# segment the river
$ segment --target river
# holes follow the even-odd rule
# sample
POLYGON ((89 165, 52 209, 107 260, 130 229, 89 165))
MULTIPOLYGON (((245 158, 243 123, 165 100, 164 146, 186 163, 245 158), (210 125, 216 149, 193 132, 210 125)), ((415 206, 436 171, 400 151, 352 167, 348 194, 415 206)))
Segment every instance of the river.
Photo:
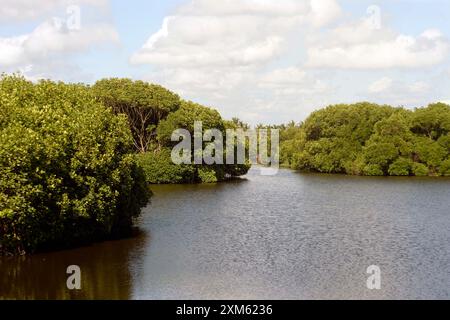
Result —
POLYGON ((154 194, 152 201, 136 222, 137 230, 135 236, 127 239, 104 242, 81 248, 24 257, 0 258, 0 299, 276 299, 450 299, 450 178, 380 178, 333 175, 304 174, 282 169, 276 176, 261 176, 258 169, 254 167, 245 178, 215 185, 165 185, 152 187, 154 194), (66 267, 77 264, 81 269, 81 290, 69 290, 66 286, 66 267), (371 265, 379 266, 381 273, 381 290, 369 290, 366 285, 367 269, 371 265))

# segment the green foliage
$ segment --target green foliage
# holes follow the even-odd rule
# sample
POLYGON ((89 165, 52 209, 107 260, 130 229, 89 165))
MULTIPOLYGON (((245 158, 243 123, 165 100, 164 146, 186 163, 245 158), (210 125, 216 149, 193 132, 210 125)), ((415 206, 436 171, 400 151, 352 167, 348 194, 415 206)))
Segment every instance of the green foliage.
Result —
POLYGON ((142 153, 138 155, 138 162, 145 172, 146 181, 150 184, 186 183, 190 183, 195 181, 195 167, 192 165, 177 165, 172 162, 171 157, 171 150, 168 148, 163 148, 160 150, 150 151, 146 153, 142 153))
MULTIPOLYGON (((178 129, 184 129, 188 130, 191 136, 192 156, 194 156, 194 124, 197 120, 202 122, 202 134, 205 130, 212 129, 217 129, 224 133, 227 128, 235 128, 239 125, 245 125, 237 120, 230 122, 224 121, 216 110, 191 102, 183 101, 180 108, 175 112, 169 114, 167 118, 161 121, 157 128, 157 138, 160 145, 163 146, 163 150, 148 154, 142 157, 140 161, 141 165, 145 168, 147 179, 150 183, 211 183, 225 180, 234 177, 243 175, 248 172, 250 165, 236 165, 216 164, 212 165, 202 164, 193 164, 177 166, 172 163, 171 154, 170 149, 179 143, 171 141, 171 137, 173 132, 178 129), (158 158, 152 160, 152 156, 158 158)), ((224 154, 222 155, 225 163, 225 145, 224 148, 224 154)), ((206 142, 204 142, 203 149, 206 145, 206 142)), ((194 159, 192 157, 191 162, 192 164, 194 159)))
POLYGON ((176 143, 169 140, 174 129, 183 128, 193 132, 194 121, 203 121, 203 130, 215 128, 223 131, 227 128, 249 127, 240 120, 224 121, 217 111, 191 102, 182 102, 177 95, 157 85, 126 79, 106 79, 98 81, 93 87, 77 84, 70 85, 43 80, 36 85, 17 76, 2 76, 0 83, 0 253, 12 253, 29 252, 57 245, 62 247, 91 242, 130 230, 133 217, 137 216, 150 197, 149 183, 211 183, 246 174, 250 165, 175 165, 171 158, 171 149, 176 143))
POLYGON ((396 159, 398 158, 398 151, 395 145, 391 143, 371 143, 363 149, 363 153, 365 161, 365 163, 372 165, 377 165, 381 169, 383 173, 385 173, 390 164, 396 159))
POLYGON ((412 117, 412 122, 411 131, 421 136, 426 136, 431 139, 436 140, 441 136, 450 133, 450 123, 449 112, 450 106, 446 104, 442 103, 437 103, 435 104, 430 104, 427 108, 423 108, 416 110, 412 117))
POLYGON ((351 105, 335 105, 312 113, 306 121, 298 126, 291 124, 287 126, 280 126, 281 154, 280 158, 282 163, 296 169, 321 172, 363 175, 443 175, 448 174, 447 160, 450 153, 450 106, 442 103, 432 104, 425 108, 421 108, 414 111, 386 106, 380 106, 368 103, 359 103, 351 105))
POLYGON ((105 105, 109 107, 117 114, 125 114, 134 139, 135 148, 139 151, 138 161, 145 173, 146 181, 151 184, 176 183, 190 183, 220 181, 231 177, 245 174, 250 166, 235 166, 217 165, 206 168, 206 164, 198 165, 175 165, 171 158, 171 148, 179 142, 171 142, 172 133, 177 129, 187 129, 193 137, 195 121, 202 121, 203 129, 218 129, 223 132, 229 126, 246 126, 238 118, 230 122, 223 121, 218 111, 191 102, 181 101, 179 97, 171 92, 157 85, 150 84, 140 81, 133 81, 129 79, 106 79, 98 81, 93 87, 92 91, 96 98, 105 105))
POLYGON ((179 96, 160 86, 141 81, 133 81, 130 79, 125 79, 112 78, 98 81, 92 88, 94 95, 105 105, 111 108, 117 114, 126 114, 130 128, 134 138, 134 143, 137 150, 141 152, 148 151, 156 135, 156 128, 159 122, 163 119, 170 113, 178 110, 181 102, 179 96))
POLYGON ((202 183, 214 183, 218 182, 218 179, 216 171, 213 168, 209 167, 200 167, 198 170, 198 176, 202 183))
POLYGON ((430 167, 434 167, 435 168, 439 166, 443 160, 446 155, 448 154, 448 150, 446 150, 438 143, 427 137, 417 137, 414 142, 414 152, 416 159, 430 167))
POLYGON ((380 165, 376 164, 369 164, 365 166, 362 172, 365 174, 363 175, 372 176, 382 176, 384 175, 384 171, 382 169, 380 165))
POLYGON ((31 252, 37 249, 57 244, 63 246, 100 239, 130 229, 132 218, 138 215, 142 206, 148 202, 149 194, 141 169, 137 165, 133 153, 133 140, 125 117, 115 115, 107 108, 95 101, 89 89, 82 85, 70 85, 45 81, 34 84, 16 76, 2 76, 0 83, 0 252, 31 252))
POLYGON ((429 170, 427 166, 421 163, 414 162, 412 166, 412 173, 416 176, 428 176, 429 172, 429 170))
POLYGON ((401 157, 391 164, 388 171, 389 175, 394 176, 409 176, 411 172, 413 163, 414 162, 410 159, 401 157))
POLYGON ((218 111, 192 102, 183 101, 179 110, 171 114, 164 120, 160 123, 157 129, 157 135, 158 141, 164 145, 174 145, 178 142, 171 142, 171 136, 174 131, 181 128, 190 131, 192 138, 194 134, 194 125, 195 121, 201 121, 203 130, 210 129, 217 129, 223 132, 225 128, 225 124, 218 111))
POLYGON ((444 176, 450 176, 450 158, 441 163, 440 170, 440 174, 444 176))

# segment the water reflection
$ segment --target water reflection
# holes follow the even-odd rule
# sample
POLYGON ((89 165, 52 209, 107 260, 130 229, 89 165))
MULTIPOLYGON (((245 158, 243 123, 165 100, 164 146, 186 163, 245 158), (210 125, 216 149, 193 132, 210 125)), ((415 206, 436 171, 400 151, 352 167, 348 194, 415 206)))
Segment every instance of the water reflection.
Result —
POLYGON ((30 256, 0 258, 0 299, 129 299, 134 276, 131 272, 135 270, 130 268, 130 262, 135 263, 142 250, 147 244, 148 238, 145 232, 137 230, 132 238, 110 241, 76 249, 49 253, 43 253, 30 256), (67 277, 66 270, 69 265, 78 265, 81 269, 81 290, 69 290, 66 286, 67 277))

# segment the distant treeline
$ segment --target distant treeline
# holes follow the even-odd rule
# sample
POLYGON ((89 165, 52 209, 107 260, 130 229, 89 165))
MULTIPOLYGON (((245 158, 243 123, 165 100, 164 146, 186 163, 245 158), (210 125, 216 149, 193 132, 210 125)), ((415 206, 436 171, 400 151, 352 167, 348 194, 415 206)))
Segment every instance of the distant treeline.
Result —
POLYGON ((358 103, 350 105, 334 105, 312 113, 303 123, 298 124, 292 123, 276 127, 281 129, 280 138, 280 160, 286 166, 299 170, 326 173, 337 173, 355 175, 384 176, 450 176, 450 106, 443 103, 430 104, 428 107, 412 110, 368 103, 358 103))

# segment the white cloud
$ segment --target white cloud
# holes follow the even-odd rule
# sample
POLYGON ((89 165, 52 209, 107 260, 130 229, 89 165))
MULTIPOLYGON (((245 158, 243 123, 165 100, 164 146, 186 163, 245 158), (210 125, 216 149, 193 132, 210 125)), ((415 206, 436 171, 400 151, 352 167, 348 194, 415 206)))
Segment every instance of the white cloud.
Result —
POLYGON ((63 59, 54 59, 50 61, 46 61, 46 63, 26 65, 17 69, 19 73, 29 80, 35 82, 41 79, 50 79, 59 81, 78 82, 88 82, 92 80, 93 74, 88 71, 87 72, 83 70, 78 66, 70 61, 63 59))
POLYGON ((306 1, 290 0, 273 1, 263 0, 227 0, 223 1, 205 0, 192 0, 181 6, 171 15, 164 19, 159 30, 151 35, 141 49, 134 53, 130 59, 131 64, 147 64, 152 66, 152 73, 145 79, 163 84, 187 98, 211 105, 216 105, 225 116, 237 115, 248 121, 263 120, 270 123, 270 111, 264 119, 254 116, 261 112, 261 108, 270 108, 300 100, 299 96, 326 91, 326 84, 296 67, 274 69, 273 63, 284 60, 285 54, 300 44, 305 33, 332 23, 342 14, 340 7, 336 0, 310 0, 306 1), (263 96, 264 103, 260 103, 263 96))
POLYGON ((179 8, 175 14, 164 19, 161 29, 152 35, 140 50, 131 57, 131 63, 136 64, 147 64, 170 66, 213 67, 226 67, 258 65, 266 63, 277 57, 285 49, 286 39, 290 32, 303 25, 323 25, 335 19, 340 13, 340 9, 335 0, 296 1, 292 0, 271 1, 261 0, 229 0, 220 2, 208 0, 193 0, 179 8))
POLYGON ((389 77, 383 77, 369 85, 368 92, 368 99, 374 101, 381 103, 385 103, 393 105, 418 106, 425 105, 436 99, 436 96, 440 96, 441 92, 436 87, 432 85, 432 79, 423 80, 409 81, 402 79, 393 79, 389 77))
POLYGON ((22 0, 1 0, 0 13, 0 25, 7 25, 12 32, 0 35, 0 72, 19 72, 29 79, 34 80, 41 78, 47 78, 70 81, 88 81, 92 79, 91 71, 83 71, 73 59, 75 54, 89 52, 92 48, 109 43, 115 43, 119 42, 119 36, 112 24, 108 22, 109 17, 108 12, 109 0, 38 0, 34 1, 22 0), (19 24, 26 28, 34 27, 27 32, 16 33, 12 30, 25 30, 21 27, 15 28, 19 24))
POLYGON ((20 36, 8 38, 0 38, 0 66, 5 66, 7 67, 16 65, 20 62, 23 62, 24 58, 24 51, 23 44, 28 37, 26 36, 20 36))
POLYGON ((274 118, 279 119, 278 122, 287 122, 293 119, 297 121, 304 118, 317 107, 324 106, 332 102, 329 98, 334 94, 335 88, 326 80, 321 79, 320 75, 316 74, 310 70, 305 70, 299 67, 288 67, 273 70, 264 74, 259 78, 258 86, 265 94, 259 99, 255 99, 253 110, 257 111, 264 114, 264 122, 272 123, 274 118))
POLYGON ((311 23, 316 27, 321 27, 326 25, 330 22, 335 20, 338 17, 342 15, 342 9, 336 1, 332 0, 323 0, 321 1, 311 1, 311 23))
POLYGON ((256 15, 289 16, 293 16, 308 10, 309 3, 295 0, 270 1, 264 0, 224 0, 219 3, 215 1, 207 0, 191 0, 185 5, 178 8, 178 14, 183 15, 210 16, 210 15, 221 16, 252 15, 256 15))
POLYGON ((417 81, 409 83, 402 81, 395 81, 388 77, 384 77, 376 81, 371 84, 368 89, 370 94, 393 94, 402 95, 407 94, 420 95, 429 92, 431 88, 430 84, 424 81, 417 81))
POLYGON ((0 38, 0 66, 4 68, 21 66, 43 61, 50 59, 57 54, 68 54, 85 50, 89 48, 93 45, 110 42, 118 42, 118 34, 111 25, 97 25, 89 27, 88 26, 75 30, 71 30, 64 26, 55 23, 55 20, 50 20, 41 24, 28 34, 6 38, 0 38))
POLYGON ((242 88, 247 84, 254 81, 253 68, 235 68, 226 72, 219 68, 207 70, 201 68, 197 69, 177 68, 168 68, 163 70, 159 70, 150 74, 145 79, 151 82, 160 83, 176 91, 183 96, 191 98, 199 97, 220 99, 225 97, 237 87, 242 88))
POLYGON ((357 22, 347 23, 319 36, 311 37, 309 41, 307 66, 314 68, 372 69, 393 68, 413 68, 433 66, 442 62, 448 57, 450 50, 450 43, 439 30, 432 29, 426 30, 416 37, 398 33, 386 27, 377 29, 371 23, 368 19, 363 19, 357 22))
POLYGON ((369 86, 369 92, 372 93, 380 93, 385 91, 391 88, 393 81, 391 78, 385 77, 376 81, 369 86))
POLYGON ((286 85, 297 85, 304 84, 307 75, 305 71, 299 68, 295 67, 290 67, 282 69, 277 69, 263 76, 261 80, 261 85, 265 87, 282 87, 286 85))
POLYGON ((165 19, 162 29, 152 36, 140 51, 133 55, 131 62, 135 64, 144 63, 169 66, 189 66, 194 67, 217 66, 245 66, 267 62, 281 52, 283 41, 274 28, 267 24, 267 19, 263 17, 254 17, 250 19, 245 16, 229 16, 225 17, 209 16, 174 16, 165 19))
POLYGON ((430 85, 427 83, 423 81, 418 81, 407 85, 407 90, 412 93, 420 94, 427 93, 430 89, 430 85))
POLYGON ((308 95, 324 93, 330 90, 330 86, 323 81, 315 77, 301 69, 296 67, 289 67, 287 68, 274 70, 262 76, 259 84, 260 87, 273 90, 275 94, 280 96, 285 95, 308 95))

